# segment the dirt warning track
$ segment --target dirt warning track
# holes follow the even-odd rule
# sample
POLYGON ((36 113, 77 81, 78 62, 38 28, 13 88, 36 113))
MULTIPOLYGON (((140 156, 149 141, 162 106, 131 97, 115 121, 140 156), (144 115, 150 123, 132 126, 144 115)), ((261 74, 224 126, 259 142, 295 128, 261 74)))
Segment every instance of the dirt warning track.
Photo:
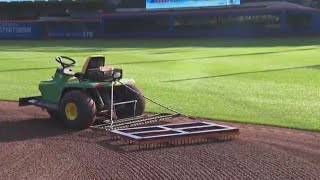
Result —
POLYGON ((220 122, 218 123, 239 127, 241 134, 232 141, 153 149, 128 151, 122 149, 123 145, 110 142, 105 132, 95 131, 90 129, 83 131, 76 131, 65 129, 62 124, 49 119, 45 111, 34 107, 19 108, 16 102, 0 102, 0 179, 193 179, 298 179, 320 179, 320 133, 270 127, 220 122))

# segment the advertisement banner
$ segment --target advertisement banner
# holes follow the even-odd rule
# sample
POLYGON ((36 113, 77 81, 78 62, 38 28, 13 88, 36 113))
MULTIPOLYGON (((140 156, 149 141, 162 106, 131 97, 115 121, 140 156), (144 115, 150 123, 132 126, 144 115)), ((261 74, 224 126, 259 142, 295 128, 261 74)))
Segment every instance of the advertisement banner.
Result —
MULTIPOLYGON (((48 0, 4 0, 0 0, 0 4, 2 2, 7 2, 5 3, 10 2, 34 2, 32 3, 37 2, 47 2, 48 0)), ((60 0, 50 0, 48 1, 62 1, 60 0)))
POLYGON ((71 32, 53 32, 49 31, 48 34, 48 38, 54 39, 57 38, 67 38, 84 39, 90 39, 95 37, 96 35, 96 33, 92 31, 87 31, 71 32))
POLYGON ((146 9, 165 9, 178 8, 197 7, 219 6, 239 5, 240 5, 240 0, 146 0, 146 9))
POLYGON ((9 21, 1 22, 0 20, 0 39, 29 39, 38 38, 41 36, 40 33, 41 32, 39 23, 27 22, 7 22, 9 21))

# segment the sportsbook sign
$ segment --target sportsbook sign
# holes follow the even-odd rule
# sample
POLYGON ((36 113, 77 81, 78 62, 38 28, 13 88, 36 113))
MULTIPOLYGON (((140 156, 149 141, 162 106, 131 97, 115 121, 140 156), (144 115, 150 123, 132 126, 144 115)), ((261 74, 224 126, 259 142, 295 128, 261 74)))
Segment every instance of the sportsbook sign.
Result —
POLYGON ((239 5, 240 5, 240 0, 146 0, 146 9, 165 9, 178 8, 195 7, 199 7, 218 6, 239 5))
POLYGON ((39 35, 39 25, 34 23, 24 22, 0 22, 0 37, 1 39, 12 38, 37 38, 39 35))

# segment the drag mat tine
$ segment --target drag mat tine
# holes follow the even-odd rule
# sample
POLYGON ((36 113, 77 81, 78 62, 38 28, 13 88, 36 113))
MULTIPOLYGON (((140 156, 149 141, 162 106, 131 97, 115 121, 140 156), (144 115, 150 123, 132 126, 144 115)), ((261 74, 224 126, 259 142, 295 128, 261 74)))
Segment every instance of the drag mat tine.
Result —
POLYGON ((227 141, 217 141, 217 139, 210 139, 205 142, 200 139, 196 140, 194 140, 193 143, 187 144, 183 144, 175 141, 168 143, 161 143, 156 145, 154 144, 133 144, 135 143, 130 144, 123 142, 122 143, 118 141, 115 143, 114 143, 107 141, 102 141, 97 144, 99 144, 104 147, 119 153, 125 153, 138 152, 149 151, 158 150, 166 148, 174 148, 186 146, 197 146, 205 144, 213 143, 229 142, 227 141))

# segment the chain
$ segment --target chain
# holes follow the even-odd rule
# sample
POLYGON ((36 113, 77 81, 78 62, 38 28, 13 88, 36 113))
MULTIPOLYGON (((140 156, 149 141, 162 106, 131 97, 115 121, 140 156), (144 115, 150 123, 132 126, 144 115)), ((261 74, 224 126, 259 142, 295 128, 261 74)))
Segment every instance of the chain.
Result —
MULTIPOLYGON (((189 117, 194 119, 199 120, 199 118, 194 117, 186 115, 175 110, 169 107, 164 105, 149 98, 145 96, 139 92, 127 85, 123 83, 118 80, 119 83, 123 85, 130 90, 135 93, 146 99, 155 104, 159 106, 172 112, 174 112, 186 117, 189 117)), ((203 119, 200 119, 200 120, 202 123, 203 119)))

